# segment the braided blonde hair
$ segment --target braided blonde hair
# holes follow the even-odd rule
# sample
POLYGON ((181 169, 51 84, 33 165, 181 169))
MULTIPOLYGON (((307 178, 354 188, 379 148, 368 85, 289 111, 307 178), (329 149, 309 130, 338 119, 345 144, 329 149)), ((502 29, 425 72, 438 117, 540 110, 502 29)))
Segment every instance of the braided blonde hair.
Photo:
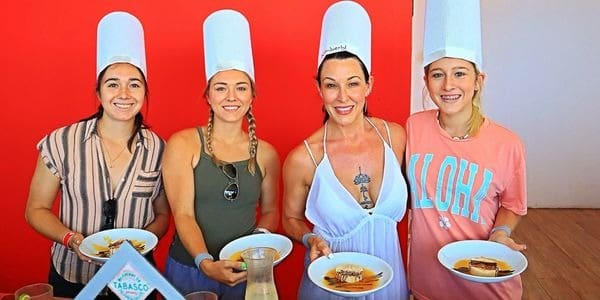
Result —
POLYGON ((214 112, 211 107, 210 109, 209 116, 207 127, 207 133, 206 146, 212 159, 213 163, 218 166, 222 164, 222 161, 218 159, 214 153, 212 145, 212 136, 213 130, 214 116, 214 112))
POLYGON ((248 132, 250 140, 249 144, 249 148, 250 158, 248 165, 248 170, 252 175, 256 175, 256 167, 257 163, 256 159, 258 144, 258 139, 256 135, 256 124, 254 116, 252 112, 252 107, 251 105, 246 114, 246 116, 248 123, 248 132))

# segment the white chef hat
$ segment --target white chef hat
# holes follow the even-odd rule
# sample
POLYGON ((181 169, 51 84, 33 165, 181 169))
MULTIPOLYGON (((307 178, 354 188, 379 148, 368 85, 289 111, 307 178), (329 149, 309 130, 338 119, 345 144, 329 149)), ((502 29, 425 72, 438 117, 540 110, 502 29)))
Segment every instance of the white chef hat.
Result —
POLYGON ((233 69, 245 72, 254 82, 254 68, 249 25, 247 19, 240 13, 236 11, 228 9, 224 9, 215 12, 208 16, 204 22, 203 28, 204 38, 204 51, 206 80, 208 80, 218 72, 233 69))
POLYGON ((145 78, 147 78, 146 60, 144 44, 144 34, 142 25, 136 17, 126 12, 116 11, 108 14, 101 19, 98 25, 97 34, 97 56, 96 77, 103 70, 110 65, 116 63, 129 63, 139 68, 142 72, 145 78))
POLYGON ((481 30, 480 7, 480 0, 427 0, 426 6, 425 19, 423 55, 423 65, 424 67, 437 60, 444 57, 450 57, 463 59, 475 63, 478 70, 482 70, 482 53, 481 30))
POLYGON ((339 52, 346 51, 356 55, 365 66, 370 73, 371 71, 371 24, 369 16, 364 8, 359 4, 353 1, 339 1, 328 8, 323 18, 317 67, 319 67, 326 55, 339 52))

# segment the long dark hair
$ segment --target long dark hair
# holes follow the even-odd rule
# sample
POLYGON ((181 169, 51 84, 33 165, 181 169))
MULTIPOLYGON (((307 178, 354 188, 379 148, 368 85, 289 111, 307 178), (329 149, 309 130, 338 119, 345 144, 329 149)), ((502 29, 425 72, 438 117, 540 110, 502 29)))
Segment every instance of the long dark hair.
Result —
MULTIPOLYGON (((142 112, 141 111, 136 114, 134 121, 134 128, 130 137, 129 138, 127 143, 128 149, 131 153, 132 146, 136 136, 142 129, 148 129, 151 127, 144 123, 142 112)), ((104 110, 103 106, 100 104, 98 108, 97 112, 81 120, 82 121, 87 121, 93 119, 99 119, 103 116, 104 110)), ((95 90, 98 95, 100 95, 101 85, 101 81, 106 71, 110 65, 109 65, 99 73, 96 83, 96 87, 95 90)), ((148 85, 144 74, 138 67, 134 67, 139 71, 142 76, 142 80, 144 84, 145 88, 145 97, 147 101, 147 105, 149 105, 148 97, 149 93, 148 85)))
MULTIPOLYGON (((321 63, 318 68, 318 70, 315 79, 320 87, 321 83, 321 74, 323 65, 325 61, 332 59, 337 59, 341 60, 353 58, 357 59, 360 64, 366 82, 369 82, 370 76, 369 72, 364 64, 357 55, 351 53, 347 51, 340 51, 342 52, 337 52, 326 55, 321 63)), ((330 116, 323 105, 322 110, 324 112, 324 116, 323 123, 326 123, 330 116)), ((363 108, 363 115, 368 116, 367 106, 365 105, 363 108)))

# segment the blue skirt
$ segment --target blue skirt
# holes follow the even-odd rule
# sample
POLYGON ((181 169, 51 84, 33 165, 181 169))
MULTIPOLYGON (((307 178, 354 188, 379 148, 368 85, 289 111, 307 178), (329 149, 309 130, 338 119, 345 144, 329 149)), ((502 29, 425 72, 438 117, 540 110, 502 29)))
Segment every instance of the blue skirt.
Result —
POLYGON ((227 285, 210 278, 203 273, 199 268, 195 268, 178 262, 176 260, 169 256, 166 263, 165 270, 165 277, 182 295, 186 295, 192 292, 199 291, 210 291, 216 293, 220 299, 226 300, 231 299, 245 299, 246 282, 243 282, 231 287, 227 285))

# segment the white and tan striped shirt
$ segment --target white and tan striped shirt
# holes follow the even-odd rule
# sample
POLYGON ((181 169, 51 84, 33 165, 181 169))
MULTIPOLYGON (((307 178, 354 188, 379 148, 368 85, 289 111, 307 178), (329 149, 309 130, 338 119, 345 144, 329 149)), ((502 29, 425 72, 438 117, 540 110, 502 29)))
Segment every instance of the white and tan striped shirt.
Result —
MULTIPOLYGON (((103 202, 114 197, 117 202, 114 228, 144 228, 154 220, 153 202, 162 189, 161 164, 165 143, 159 136, 147 129, 142 129, 139 134, 132 158, 113 194, 107 165, 102 151, 100 139, 96 131, 97 119, 91 119, 57 129, 42 139, 37 146, 46 165, 52 173, 60 178, 61 188, 59 219, 69 228, 86 236, 99 231, 104 220, 102 210, 103 202)), ((68 249, 60 243, 52 244, 52 262, 58 273, 70 282, 86 284, 96 272, 99 267, 79 259, 75 252, 68 249)))

